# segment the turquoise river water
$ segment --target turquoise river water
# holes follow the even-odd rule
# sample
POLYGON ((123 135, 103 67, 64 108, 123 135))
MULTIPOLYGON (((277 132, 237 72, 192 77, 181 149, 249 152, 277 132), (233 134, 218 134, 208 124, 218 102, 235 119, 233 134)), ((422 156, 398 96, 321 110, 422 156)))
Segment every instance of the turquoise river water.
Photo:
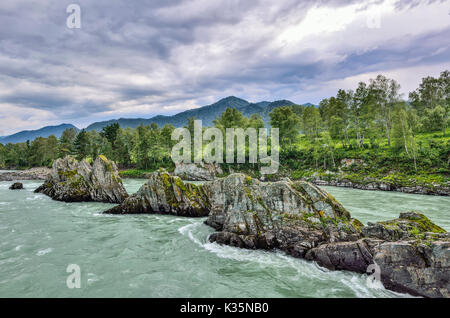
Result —
MULTIPOLYGON (((42 182, 36 181, 24 181, 25 191, 8 191, 11 182, 0 182, 0 297, 405 297, 409 296, 392 292, 367 280, 367 276, 348 272, 332 272, 318 266, 314 263, 290 257, 281 252, 252 251, 209 243, 206 238, 214 231, 203 223, 205 218, 189 218, 155 215, 136 215, 114 216, 100 213, 113 205, 100 203, 66 203, 54 201, 44 195, 32 193, 42 182), (69 289, 65 283, 69 274, 66 270, 69 264, 78 264, 81 270, 81 289, 69 289)), ((446 230, 450 230, 450 198, 375 191, 365 191, 341 188, 324 187, 331 193, 357 218, 364 223, 397 217, 400 212, 413 209, 421 211, 446 230)), ((136 192, 144 180, 124 180, 128 193, 136 192)))

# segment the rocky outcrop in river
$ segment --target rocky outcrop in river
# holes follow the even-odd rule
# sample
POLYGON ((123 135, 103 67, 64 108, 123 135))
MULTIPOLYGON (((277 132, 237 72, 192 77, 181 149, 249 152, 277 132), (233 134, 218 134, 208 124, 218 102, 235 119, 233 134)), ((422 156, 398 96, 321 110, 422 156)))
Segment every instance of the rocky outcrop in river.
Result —
POLYGON ((26 180, 45 180, 50 173, 51 173, 51 169, 44 167, 38 167, 36 168, 32 168, 27 170, 10 172, 0 172, 0 181, 5 181, 26 180))
POLYGON ((122 204, 107 211, 104 213, 117 214, 130 214, 147 213, 166 214, 195 217, 208 216, 210 209, 210 204, 202 186, 198 186, 188 183, 185 184, 179 177, 170 175, 167 171, 162 169, 151 174, 148 181, 134 194, 127 198, 122 204))
POLYGON ((177 163, 173 175, 178 176, 184 180, 195 181, 210 181, 215 179, 217 175, 224 173, 218 164, 208 164, 203 162, 201 163, 177 163))
POLYGON ((430 297, 450 297, 450 239, 447 233, 423 215, 415 212, 402 213, 398 219, 371 224, 365 227, 357 220, 351 218, 349 213, 326 192, 307 182, 282 181, 271 183, 261 183, 243 175, 234 175, 205 185, 211 202, 211 212, 205 223, 220 231, 209 236, 210 241, 243 248, 258 249, 269 249, 278 248, 293 256, 315 261, 320 265, 332 270, 348 270, 365 274, 370 265, 377 268, 379 277, 384 286, 389 289, 414 295, 430 297))
POLYGON ((85 160, 80 162, 67 155, 64 159, 57 159, 54 163, 50 174, 42 186, 34 191, 38 193, 43 193, 55 200, 69 202, 92 201, 110 203, 121 203, 128 195, 123 185, 116 166, 114 162, 109 160, 103 156, 99 156, 95 161, 92 166, 85 160))
POLYGON ((349 212, 327 192, 312 184, 304 181, 292 181, 288 179, 276 182, 262 182, 242 174, 233 174, 198 186, 184 182, 178 177, 172 176, 163 169, 152 174, 147 182, 138 192, 127 199, 120 205, 110 209, 105 213, 152 213, 188 216, 208 216, 205 223, 218 230, 209 237, 210 241, 242 248, 255 249, 279 249, 295 257, 315 261, 320 265, 332 270, 347 270, 365 274, 371 267, 385 287, 392 290, 428 297, 450 297, 449 275, 450 269, 450 238, 447 232, 433 223, 422 214, 415 212, 402 213, 398 219, 364 225, 356 219, 352 218, 349 212))

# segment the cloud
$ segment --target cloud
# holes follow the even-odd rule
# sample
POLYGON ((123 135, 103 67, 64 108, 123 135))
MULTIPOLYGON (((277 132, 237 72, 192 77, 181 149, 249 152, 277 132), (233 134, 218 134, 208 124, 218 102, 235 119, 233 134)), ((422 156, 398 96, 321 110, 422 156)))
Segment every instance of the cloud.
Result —
POLYGON ((44 0, 37 2, 19 0, 0 3, 0 108, 2 112, 0 123, 3 134, 64 122, 71 122, 83 128, 93 121, 122 117, 149 117, 159 114, 170 114, 207 104, 228 95, 235 95, 251 101, 289 99, 299 103, 318 101, 335 93, 338 88, 354 88, 359 80, 381 73, 399 76, 405 95, 429 71, 433 74, 450 67, 449 40, 450 34, 450 4, 445 1, 333 1, 257 0, 253 1, 237 0, 218 1, 200 0, 144 0, 138 1, 80 0, 82 29, 66 28, 66 7, 72 1, 44 0))

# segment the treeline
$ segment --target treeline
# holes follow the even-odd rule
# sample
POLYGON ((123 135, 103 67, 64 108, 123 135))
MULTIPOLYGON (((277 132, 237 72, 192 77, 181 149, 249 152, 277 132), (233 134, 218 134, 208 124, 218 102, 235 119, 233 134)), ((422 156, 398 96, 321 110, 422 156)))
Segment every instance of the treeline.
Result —
MULTIPOLYGON (((422 158, 422 168, 434 165, 442 166, 449 155, 448 142, 436 145, 419 140, 418 135, 429 132, 438 133, 445 136, 449 120, 448 114, 450 110, 450 71, 443 71, 438 78, 426 77, 417 89, 409 94, 409 100, 405 101, 399 92, 400 86, 396 81, 380 75, 366 83, 360 82, 355 90, 339 90, 337 95, 320 101, 319 107, 294 105, 275 108, 270 114, 270 126, 280 128, 281 164, 290 166, 294 169, 336 169, 339 158, 345 157, 345 152, 352 151, 352 155, 359 152, 369 151, 381 157, 387 154, 380 154, 379 149, 389 149, 388 157, 397 156, 410 163, 416 171, 418 167, 418 158, 422 158), (427 156, 436 160, 425 160, 427 156)), ((67 129, 58 140, 54 135, 47 138, 38 138, 31 142, 4 145, 0 144, 0 168, 20 168, 36 166, 50 166, 55 159, 70 154, 82 159, 91 160, 101 154, 116 161, 121 168, 155 169, 159 167, 172 167, 171 150, 175 142, 170 139, 175 126, 169 125, 159 127, 155 124, 124 129, 117 124, 113 124, 98 131, 77 131, 73 129, 67 129)), ((257 114, 247 117, 234 108, 229 108, 214 120, 214 126, 224 131, 227 128, 260 128, 265 126, 261 116, 257 114)), ((187 126, 193 136, 193 123, 196 118, 189 118, 187 126)))

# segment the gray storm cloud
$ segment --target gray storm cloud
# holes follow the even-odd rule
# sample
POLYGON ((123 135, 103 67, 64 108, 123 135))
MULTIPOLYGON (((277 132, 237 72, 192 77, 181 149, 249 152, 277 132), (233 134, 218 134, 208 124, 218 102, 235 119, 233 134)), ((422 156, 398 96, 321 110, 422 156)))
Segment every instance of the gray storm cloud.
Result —
POLYGON ((448 1, 291 1, 237 1, 186 0, 170 1, 77 1, 81 8, 82 29, 68 29, 66 8, 72 1, 43 0, 39 1, 8 1, 0 3, 0 128, 3 134, 64 122, 71 122, 82 127, 96 120, 130 116, 149 117, 159 114, 169 114, 206 104, 228 95, 235 95, 252 101, 286 99, 298 102, 316 102, 335 93, 338 87, 349 88, 377 73, 384 73, 400 80, 405 91, 414 88, 424 75, 435 75, 449 66, 450 6, 448 1), (368 24, 375 19, 379 27, 368 24))

